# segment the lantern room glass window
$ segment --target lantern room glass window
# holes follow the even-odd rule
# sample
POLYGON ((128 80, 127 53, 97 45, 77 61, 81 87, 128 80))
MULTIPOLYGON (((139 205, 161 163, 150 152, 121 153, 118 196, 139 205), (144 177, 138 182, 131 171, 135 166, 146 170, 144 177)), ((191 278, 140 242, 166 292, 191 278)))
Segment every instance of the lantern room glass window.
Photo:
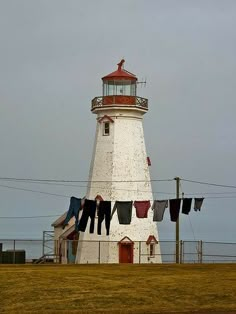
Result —
POLYGON ((120 81, 110 81, 104 82, 103 87, 103 96, 118 95, 132 96, 136 96, 136 82, 135 82, 124 80, 120 81))

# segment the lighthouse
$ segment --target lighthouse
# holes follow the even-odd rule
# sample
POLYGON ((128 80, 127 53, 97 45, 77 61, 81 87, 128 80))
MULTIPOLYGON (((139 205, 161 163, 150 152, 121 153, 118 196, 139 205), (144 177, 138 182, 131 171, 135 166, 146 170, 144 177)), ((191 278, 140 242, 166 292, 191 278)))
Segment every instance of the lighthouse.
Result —
MULTIPOLYGON (((138 79, 134 74, 124 69, 125 60, 121 59, 116 70, 102 78, 102 96, 95 97, 92 101, 91 112, 96 116, 96 132, 90 168, 86 199, 110 201, 112 209, 116 202, 134 202, 149 201, 152 205, 153 197, 149 170, 150 162, 146 152, 143 127, 143 116, 148 112, 148 99, 137 96, 138 79)), ((153 220, 153 212, 150 206, 145 218, 138 218, 136 210, 132 206, 131 220, 129 224, 121 224, 118 218, 117 211, 113 212, 110 222, 109 234, 106 233, 104 220, 102 225, 101 234, 97 234, 97 217, 95 217, 95 226, 94 233, 90 233, 89 226, 84 232, 80 231, 76 259, 76 263, 156 263, 161 262, 160 248, 158 236, 157 224, 153 220)))

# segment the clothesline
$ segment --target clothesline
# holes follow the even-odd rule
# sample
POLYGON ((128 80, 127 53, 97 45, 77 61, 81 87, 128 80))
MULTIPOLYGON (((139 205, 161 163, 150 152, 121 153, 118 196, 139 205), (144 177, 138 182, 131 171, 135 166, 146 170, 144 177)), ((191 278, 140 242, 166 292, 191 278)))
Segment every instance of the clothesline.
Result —
MULTIPOLYGON (((97 212, 98 222, 97 233, 101 235, 101 224, 105 218, 106 234, 109 236, 110 222, 117 210, 117 213, 119 224, 127 225, 131 224, 132 216, 132 207, 134 206, 136 210, 136 217, 140 219, 148 218, 148 212, 150 208, 153 210, 153 222, 159 222, 163 220, 165 210, 169 207, 170 216, 170 220, 174 222, 178 221, 181 205, 182 202, 182 214, 188 215, 191 209, 192 202, 192 198, 161 200, 154 200, 151 207, 151 200, 135 201, 115 201, 112 212, 111 211, 111 201, 104 201, 102 197, 92 200, 86 198, 82 198, 71 197, 70 202, 69 209, 63 224, 63 229, 67 225, 71 218, 75 216, 75 230, 78 232, 85 232, 89 217, 90 219, 90 233, 94 233, 95 216, 97 212), (82 211, 82 215, 79 221, 79 212, 82 211)), ((194 211, 200 211, 203 203, 204 198, 194 198, 194 211)))

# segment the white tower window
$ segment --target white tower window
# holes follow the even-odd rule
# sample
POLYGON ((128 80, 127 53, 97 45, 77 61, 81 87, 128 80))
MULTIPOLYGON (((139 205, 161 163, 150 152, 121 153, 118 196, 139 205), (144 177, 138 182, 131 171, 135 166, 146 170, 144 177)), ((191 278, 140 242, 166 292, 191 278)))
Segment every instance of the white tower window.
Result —
POLYGON ((150 235, 146 243, 147 243, 147 248, 149 251, 149 255, 148 260, 153 257, 153 259, 156 255, 156 245, 158 242, 155 237, 154 235, 150 235))
POLYGON ((109 136, 110 134, 110 123, 108 122, 104 122, 103 125, 103 135, 105 136, 109 136))

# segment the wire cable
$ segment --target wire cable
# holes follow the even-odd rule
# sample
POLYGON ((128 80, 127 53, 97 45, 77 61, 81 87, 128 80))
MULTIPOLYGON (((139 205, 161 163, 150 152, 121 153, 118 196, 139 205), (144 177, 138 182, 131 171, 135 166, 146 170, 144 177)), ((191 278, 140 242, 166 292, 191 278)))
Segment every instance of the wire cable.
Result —
MULTIPOLYGON (((22 183, 35 184, 39 184, 53 186, 57 186, 81 188, 93 188, 92 186, 82 185, 64 184, 49 182, 34 182, 22 181, 24 182, 19 181, 18 182, 22 183)), ((236 191, 233 191, 229 192, 191 192, 185 194, 187 195, 219 195, 232 194, 236 194, 236 191)), ((175 194, 174 192, 158 191, 154 191, 151 193, 156 194, 176 195, 175 194)), ((116 188, 116 190, 129 191, 137 191, 137 189, 122 189, 116 188)), ((98 187, 101 189, 106 189, 108 188, 102 187, 98 187)), ((145 192, 147 191, 143 191, 139 190, 139 192, 145 192)), ((5 187, 7 186, 3 185, 1 186, 5 186, 5 187)), ((95 186, 94 188, 96 188, 95 186)), ((27 190, 26 188, 25 190, 27 190)))
MULTIPOLYGON (((114 182, 118 183, 121 182, 121 183, 125 182, 130 183, 135 182, 133 183, 143 182, 147 182, 147 180, 91 180, 93 181, 85 180, 65 180, 47 179, 41 179, 23 178, 16 178, 4 177, 0 177, 0 180, 19 181, 23 181, 40 182, 49 182, 68 183, 93 183, 91 182, 97 183, 101 183, 114 182)), ((175 179, 154 179, 149 181, 153 182, 165 182, 172 181, 175 179)))
MULTIPOLYGON (((142 182, 146 182, 146 180, 95 180, 69 180, 49 179, 39 179, 25 178, 5 177, 0 177, 0 180, 11 181, 34 182, 34 183, 38 182, 43 183, 94 183, 105 183, 110 182, 121 183, 125 182, 130 183, 134 182, 135 183, 142 182)), ((214 183, 199 181, 181 178, 179 179, 186 182, 187 182, 200 184, 212 186, 228 188, 232 188, 236 189, 236 185, 227 185, 214 183)), ((174 179, 151 179, 150 182, 170 182, 176 180, 174 179)))
POLYGON ((194 183, 206 185, 219 187, 228 188, 235 188, 236 190, 236 186, 232 185, 226 185, 213 183, 198 181, 190 180, 181 178, 182 181, 194 183))
MULTIPOLYGON (((96 187, 91 186, 83 185, 65 184, 49 182, 44 182, 26 181, 17 181, 18 183, 39 184, 52 186, 56 185, 54 186, 72 187, 79 188, 77 187, 84 188, 98 188, 96 187)), ((161 191, 157 192, 153 191, 152 193, 159 194, 165 194, 172 195, 176 193, 167 192, 163 192, 161 191)), ((137 190, 138 189, 122 189, 116 188, 116 190, 127 191, 137 191, 137 190)), ((107 189, 107 188, 99 186, 99 189, 107 189)), ((145 192, 147 191, 143 191, 139 190, 138 191, 139 192, 145 192)), ((5 180, 8 181, 14 181, 12 180, 5 180)), ((2 186, 4 186, 3 184, 2 186)))
POLYGON ((67 198, 71 196, 59 194, 53 193, 51 193, 40 191, 29 189, 15 187, 4 185, 0 185, 0 187, 2 187, 10 189, 25 191, 30 192, 44 194, 54 196, 61 197, 65 197, 67 198))
POLYGON ((59 214, 57 215, 49 215, 33 216, 13 216, 15 217, 6 216, 0 217, 0 219, 27 219, 38 218, 42 218, 55 217, 59 217, 63 215, 59 214))
MULTIPOLYGON (((62 184, 58 183, 42 182, 38 182, 18 181, 18 183, 21 182, 19 183, 40 184, 44 185, 45 184, 51 186, 49 185, 56 186, 70 187, 91 188, 97 188, 90 185, 78 185, 62 184)), ((151 193, 163 194, 167 194, 171 195, 176 193, 166 192, 161 192, 163 191, 155 192, 154 191, 151 193)), ((124 189, 116 188, 116 190, 127 191, 137 191, 137 189, 124 189)), ((103 189, 104 190, 109 188, 99 186, 99 189, 103 189)), ((139 190, 138 188, 138 192, 145 192, 147 191, 139 190)), ((0 186, 4 186, 6 185, 1 185, 0 183, 0 186)))
POLYGON ((188 214, 188 219, 193 236, 194 240, 195 242, 196 240, 194 229, 189 215, 188 214))
MULTIPOLYGON (((36 190, 29 189, 25 188, 21 188, 12 186, 4 185, 0 184, 0 188, 1 187, 9 189, 24 191, 29 192, 43 194, 53 196, 66 198, 70 198, 72 196, 70 195, 66 195, 62 194, 52 193, 36 190)), ((204 198, 207 199, 232 199, 236 198, 236 196, 208 196, 204 198)), ((159 191, 161 192, 151 192, 154 194, 162 194, 171 195, 175 195, 175 193, 163 192, 159 191)), ((118 189, 115 190, 130 191, 137 191, 137 190, 118 189)), ((104 188, 100 187, 98 188, 101 189, 108 190, 108 188, 104 188)), ((145 191, 141 191, 139 189, 138 192, 147 192, 145 191)), ((204 194, 206 193, 201 193, 202 196, 206 195, 204 194)), ((194 195, 196 194, 191 194, 194 195)))
MULTIPOLYGON (((92 188, 92 186, 83 185, 73 184, 66 184, 54 182, 36 181, 25 181, 29 179, 6 178, 0 178, 0 180, 7 181, 15 181, 19 183, 35 184, 39 184, 53 186, 73 187, 78 188, 76 187, 85 188, 92 188)), ((233 191, 229 192, 190 192, 185 194, 190 195, 212 195, 216 194, 217 195, 232 194, 236 194, 236 191, 233 191)), ((153 191, 153 194, 160 194, 173 195, 176 193, 166 192, 158 191, 160 192, 153 191)), ((122 189, 116 188, 116 190, 133 191, 137 191, 137 189, 122 189)), ((181 179, 182 181, 186 181, 188 182, 190 181, 195 183, 199 183, 198 181, 189 180, 185 179, 181 179)), ((211 185, 213 184, 207 183, 205 182, 204 184, 211 185)), ((105 189, 107 188, 99 187, 101 189, 105 189)), ((144 191, 140 191, 139 189, 139 192, 146 192, 144 191)), ((225 186, 223 187, 227 187, 229 186, 225 186)), ((201 183, 202 185, 203 183, 203 182, 201 183)), ((181 180, 180 183, 181 185, 181 180)))

